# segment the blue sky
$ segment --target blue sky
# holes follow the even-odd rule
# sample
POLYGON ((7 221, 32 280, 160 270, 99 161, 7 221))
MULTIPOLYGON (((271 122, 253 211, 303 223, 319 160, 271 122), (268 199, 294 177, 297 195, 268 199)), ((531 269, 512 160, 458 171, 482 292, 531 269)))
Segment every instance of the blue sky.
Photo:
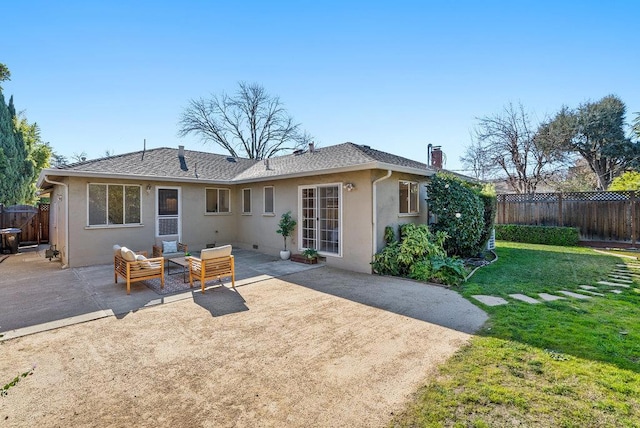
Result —
POLYGON ((287 109, 323 147, 349 141, 426 162, 426 144, 442 145, 449 169, 460 170, 459 158, 469 144, 477 118, 498 113, 508 102, 520 103, 539 119, 552 115, 564 104, 570 107, 614 93, 626 103, 629 122, 640 109, 640 50, 638 46, 639 1, 451 1, 320 2, 110 1, 22 1, 3 4, 0 61, 11 69, 12 80, 3 84, 5 99, 14 94, 16 107, 40 125, 43 139, 64 156, 85 151, 90 158, 101 157, 107 149, 118 154, 142 149, 144 138, 148 148, 185 146, 189 149, 223 153, 217 146, 203 144, 196 138, 177 138, 177 122, 189 99, 236 90, 238 81, 261 83, 269 93, 279 96, 287 109))

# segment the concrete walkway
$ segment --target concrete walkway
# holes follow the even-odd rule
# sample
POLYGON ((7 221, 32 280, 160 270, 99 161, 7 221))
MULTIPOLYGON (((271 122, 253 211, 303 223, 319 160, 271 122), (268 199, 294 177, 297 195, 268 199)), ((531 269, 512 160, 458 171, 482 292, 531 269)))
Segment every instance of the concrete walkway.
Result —
MULTIPOLYGON (((0 264, 0 341, 38 332, 109 316, 121 317, 145 307, 193 298, 194 293, 199 293, 199 284, 190 290, 170 295, 159 295, 142 282, 132 283, 131 294, 126 294, 124 282, 120 278, 118 284, 114 283, 113 264, 66 269, 61 269, 60 261, 44 259, 44 247, 21 250, 19 254, 7 256, 0 264)), ((315 268, 322 265, 309 265, 287 261, 254 251, 234 249, 236 261, 236 287, 315 268)))

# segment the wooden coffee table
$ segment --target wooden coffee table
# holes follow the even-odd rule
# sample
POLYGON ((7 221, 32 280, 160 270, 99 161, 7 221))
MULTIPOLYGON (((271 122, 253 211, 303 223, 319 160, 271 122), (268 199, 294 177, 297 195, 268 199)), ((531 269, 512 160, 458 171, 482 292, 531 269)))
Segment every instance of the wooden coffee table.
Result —
POLYGON ((189 260, 184 257, 175 257, 177 258, 173 258, 167 259, 168 263, 167 268, 169 276, 170 275, 175 274, 180 272, 176 272, 172 273, 170 268, 171 264, 174 264, 178 266, 182 267, 183 278, 183 282, 186 283, 187 282, 186 273, 188 272, 189 264, 189 260))

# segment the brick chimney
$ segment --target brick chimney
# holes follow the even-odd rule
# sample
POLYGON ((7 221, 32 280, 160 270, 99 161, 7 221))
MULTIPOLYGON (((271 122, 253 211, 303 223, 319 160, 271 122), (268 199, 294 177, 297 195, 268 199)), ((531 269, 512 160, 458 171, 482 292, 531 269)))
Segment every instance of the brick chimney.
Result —
POLYGON ((438 170, 443 168, 443 153, 440 146, 435 146, 431 148, 430 159, 430 167, 438 170))

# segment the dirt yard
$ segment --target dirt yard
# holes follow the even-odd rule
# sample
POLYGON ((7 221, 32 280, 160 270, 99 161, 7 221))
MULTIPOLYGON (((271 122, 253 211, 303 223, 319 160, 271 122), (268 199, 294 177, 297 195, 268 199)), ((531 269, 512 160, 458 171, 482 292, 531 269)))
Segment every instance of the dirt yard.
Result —
POLYGON ((470 338, 468 333, 482 324, 486 318, 485 314, 450 290, 408 282, 323 268, 239 287, 236 292, 225 288, 209 289, 206 294, 194 293, 194 298, 142 309, 119 318, 111 317, 11 340, 0 343, 0 387, 35 364, 35 370, 0 398, 0 425, 4 427, 125 427, 259 427, 282 426, 365 427, 384 426, 435 369, 470 338))

